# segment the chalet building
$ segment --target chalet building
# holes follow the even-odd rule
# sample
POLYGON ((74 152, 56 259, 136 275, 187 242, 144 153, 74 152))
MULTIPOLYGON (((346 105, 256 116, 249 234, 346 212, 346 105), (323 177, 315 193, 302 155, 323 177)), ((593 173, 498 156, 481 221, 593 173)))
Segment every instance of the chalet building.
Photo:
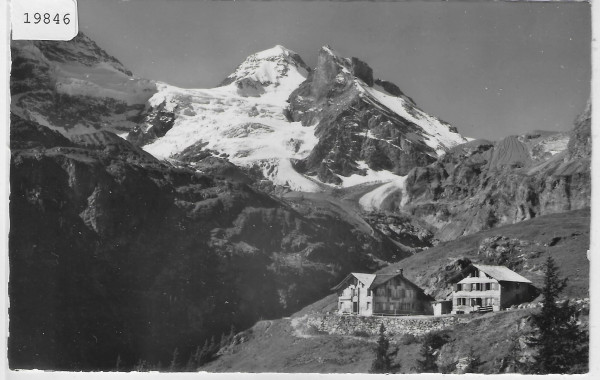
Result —
POLYGON ((399 315, 432 314, 431 297, 427 295, 416 285, 403 276, 402 270, 392 274, 377 274, 351 273, 340 283, 331 289, 338 292, 338 314, 350 314, 366 316, 375 315, 399 315))
POLYGON ((460 273, 461 280, 453 284, 452 301, 452 314, 467 314, 473 312, 497 311, 522 303, 532 301, 538 294, 537 290, 528 279, 503 266, 497 266, 472 264, 460 273))

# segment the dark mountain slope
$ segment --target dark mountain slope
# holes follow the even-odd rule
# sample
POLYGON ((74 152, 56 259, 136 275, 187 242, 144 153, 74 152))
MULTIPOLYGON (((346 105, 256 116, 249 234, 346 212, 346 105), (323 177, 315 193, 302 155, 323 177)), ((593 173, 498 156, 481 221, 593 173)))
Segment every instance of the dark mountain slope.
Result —
POLYGON ((10 273, 10 326, 9 355, 11 368, 86 369, 114 369, 118 355, 123 368, 130 368, 139 359, 168 364, 175 347, 186 360, 190 350, 212 336, 227 332, 232 324, 241 330, 262 317, 272 318, 294 311, 327 293, 328 289, 350 270, 376 270, 379 261, 376 257, 393 257, 395 247, 381 236, 377 239, 354 227, 334 213, 302 215, 284 203, 241 182, 198 173, 196 169, 177 167, 154 159, 127 142, 107 132, 82 136, 71 142, 43 127, 13 116, 11 135, 12 139, 9 253, 10 273))

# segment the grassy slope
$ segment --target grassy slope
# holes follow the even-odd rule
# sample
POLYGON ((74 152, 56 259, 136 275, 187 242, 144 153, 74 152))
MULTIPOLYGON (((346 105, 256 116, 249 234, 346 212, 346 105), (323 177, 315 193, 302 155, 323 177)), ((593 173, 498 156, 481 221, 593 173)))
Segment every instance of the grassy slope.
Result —
MULTIPOLYGON (((271 321, 261 321, 249 330, 249 339, 245 342, 232 347, 229 351, 200 369, 209 372, 281 372, 296 373, 300 372, 339 373, 365 373, 369 371, 374 355, 377 337, 373 336, 366 338, 343 335, 299 335, 291 318, 271 321)), ((458 324, 453 331, 447 331, 450 338, 448 343, 442 348, 437 365, 445 366, 467 356, 471 347, 481 359, 482 363, 480 371, 486 373, 499 373, 503 359, 508 355, 512 345, 512 340, 528 333, 531 329, 526 322, 534 310, 524 309, 478 315, 464 316, 470 320, 467 324, 458 324)), ((395 360, 401 364, 401 373, 415 373, 417 362, 420 358, 421 338, 407 339, 400 335, 390 335, 391 346, 400 348, 395 360)), ((583 316, 585 325, 588 317, 583 316)))
POLYGON ((475 262, 482 260, 478 255, 478 249, 481 242, 484 238, 501 235, 513 238, 535 242, 541 244, 530 248, 540 253, 539 257, 527 260, 528 269, 520 273, 540 288, 543 277, 542 266, 548 254, 554 258, 560 269, 561 276, 569 278, 568 286, 563 295, 567 297, 586 297, 589 291, 589 262, 586 255, 589 248, 590 234, 590 209, 582 209, 558 214, 554 214, 538 217, 527 221, 483 231, 449 242, 444 243, 384 268, 380 272, 394 271, 398 268, 403 268, 406 276, 420 286, 425 286, 432 274, 442 267, 452 264, 457 260, 466 257, 475 262), (547 246, 553 239, 558 237, 562 238, 554 246, 547 246))
POLYGON ((272 321, 261 321, 252 328, 251 338, 248 342, 235 346, 231 352, 200 369, 211 372, 317 372, 363 372, 369 367, 372 360, 371 351, 375 344, 369 340, 351 337, 320 335, 305 337, 295 336, 290 318, 272 321))

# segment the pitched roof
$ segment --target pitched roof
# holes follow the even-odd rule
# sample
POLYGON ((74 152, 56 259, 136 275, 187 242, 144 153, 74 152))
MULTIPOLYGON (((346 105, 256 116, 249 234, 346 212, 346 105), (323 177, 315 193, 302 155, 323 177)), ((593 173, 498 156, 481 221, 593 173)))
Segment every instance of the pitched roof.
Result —
POLYGON ((357 273, 350 273, 353 275, 361 282, 364 283, 367 288, 369 288, 376 278, 377 275, 373 274, 357 273))
POLYGON ((354 277, 358 279, 360 282, 364 283, 367 288, 371 285, 376 276, 375 274, 369 274, 353 272, 348 275, 337 285, 332 288, 332 290, 337 290, 343 287, 343 286, 347 281, 350 277, 354 277))
POLYGON ((369 288, 372 289, 387 282, 393 278, 394 278, 401 275, 401 273, 397 273, 393 274, 376 274, 376 276, 369 288))
POLYGON ((524 283, 531 283, 531 281, 504 266, 498 266, 475 264, 471 264, 476 268, 482 271, 493 278, 499 281, 521 282, 524 283))
POLYGON ((352 272, 342 280, 339 284, 332 288, 332 290, 337 290, 341 288, 347 281, 351 277, 355 277, 369 289, 373 289, 378 286, 383 284, 396 277, 401 275, 401 273, 387 274, 371 274, 352 272))

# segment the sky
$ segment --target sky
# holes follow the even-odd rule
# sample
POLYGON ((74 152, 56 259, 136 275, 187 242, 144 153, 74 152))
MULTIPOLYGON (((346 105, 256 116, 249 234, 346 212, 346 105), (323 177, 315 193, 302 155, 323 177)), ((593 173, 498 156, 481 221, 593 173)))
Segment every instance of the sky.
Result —
POLYGON ((590 96, 591 60, 591 11, 588 3, 490 2, 350 2, 232 1, 156 0, 78 0, 80 29, 137 75, 186 88, 204 88, 216 86, 250 54, 281 44, 298 53, 309 66, 314 66, 320 46, 329 45, 343 55, 357 57, 373 67, 375 77, 395 83, 426 112, 454 125, 464 136, 496 140, 506 136, 537 130, 571 130, 576 115, 582 112, 590 96))

